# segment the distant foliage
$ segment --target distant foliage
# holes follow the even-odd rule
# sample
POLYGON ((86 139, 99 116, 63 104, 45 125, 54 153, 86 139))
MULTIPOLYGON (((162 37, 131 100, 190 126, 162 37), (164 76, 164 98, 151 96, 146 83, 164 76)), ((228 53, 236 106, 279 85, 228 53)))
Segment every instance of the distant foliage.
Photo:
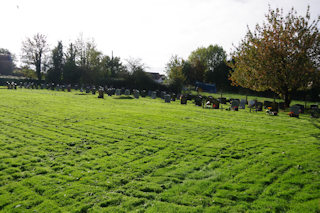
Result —
POLYGON ((14 63, 13 56, 10 52, 10 51, 6 49, 0 48, 0 75, 11 75, 13 72, 15 65, 14 63))

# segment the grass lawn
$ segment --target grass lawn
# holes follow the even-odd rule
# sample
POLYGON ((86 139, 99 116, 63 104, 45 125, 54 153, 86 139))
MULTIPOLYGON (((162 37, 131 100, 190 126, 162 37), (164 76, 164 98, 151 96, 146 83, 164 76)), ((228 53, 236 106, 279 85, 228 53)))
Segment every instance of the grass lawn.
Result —
POLYGON ((300 115, 299 119, 289 117, 284 111, 278 116, 268 116, 264 112, 250 113, 248 109, 236 112, 223 110, 202 109, 189 102, 186 106, 174 101, 169 104, 159 99, 153 100, 149 98, 131 99, 119 99, 114 96, 99 100, 96 95, 79 95, 79 92, 60 92, 45 90, 32 90, 22 89, 14 90, 0 89, 0 211, 7 212, 197 212, 320 212, 320 120, 311 119, 309 115, 300 115))

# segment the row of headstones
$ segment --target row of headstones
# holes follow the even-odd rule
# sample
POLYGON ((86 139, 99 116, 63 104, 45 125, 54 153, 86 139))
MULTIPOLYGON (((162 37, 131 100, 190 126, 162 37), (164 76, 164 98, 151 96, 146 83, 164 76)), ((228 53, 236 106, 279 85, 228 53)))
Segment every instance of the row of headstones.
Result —
MULTIPOLYGON (((266 110, 267 108, 266 113, 270 115, 277 115, 280 107, 281 110, 285 110, 285 106, 284 102, 276 103, 278 102, 264 101, 263 103, 256 100, 250 100, 248 103, 246 99, 232 99, 234 98, 227 99, 223 97, 216 99, 211 96, 207 97, 197 96, 193 99, 195 100, 195 105, 200 106, 207 108, 219 109, 219 105, 221 104, 225 104, 230 103, 230 108, 228 108, 229 110, 238 111, 238 109, 244 109, 247 104, 249 109, 250 107, 250 113, 252 109, 253 110, 257 112, 258 111, 262 111, 264 107, 266 110)), ((296 105, 291 106, 289 115, 292 117, 299 117, 299 114, 305 112, 305 108, 304 105, 298 104, 294 104, 296 105)), ((313 117, 317 117, 316 113, 314 113, 319 111, 318 105, 310 105, 311 112, 311 116, 313 117)))

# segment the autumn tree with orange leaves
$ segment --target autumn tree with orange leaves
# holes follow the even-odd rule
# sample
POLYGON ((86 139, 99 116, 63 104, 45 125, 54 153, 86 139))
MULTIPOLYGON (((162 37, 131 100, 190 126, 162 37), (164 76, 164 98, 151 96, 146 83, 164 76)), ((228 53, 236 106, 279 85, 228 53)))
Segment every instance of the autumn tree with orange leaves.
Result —
POLYGON ((237 85, 257 91, 261 91, 270 90, 278 94, 284 101, 287 107, 298 90, 304 90, 319 85, 320 75, 320 36, 318 26, 320 19, 320 15, 316 20, 310 21, 310 8, 308 7, 305 17, 297 15, 293 7, 285 17, 281 9, 272 10, 269 6, 269 12, 266 16, 267 21, 261 26, 257 24, 253 32, 248 28, 247 34, 240 44, 231 55, 233 60, 229 65, 234 69, 230 76, 233 85, 237 85))

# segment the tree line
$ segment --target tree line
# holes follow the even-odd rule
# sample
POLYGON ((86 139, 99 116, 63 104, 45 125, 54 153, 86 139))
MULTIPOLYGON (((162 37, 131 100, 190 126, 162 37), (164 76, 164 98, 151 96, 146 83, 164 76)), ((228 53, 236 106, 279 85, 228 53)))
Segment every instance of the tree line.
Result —
MULTIPOLYGON (((197 82, 215 83, 218 89, 227 91, 235 86, 256 91, 270 91, 280 96, 288 107, 293 98, 303 91, 303 95, 309 94, 313 100, 319 99, 320 87, 320 41, 319 26, 320 16, 315 20, 311 20, 310 10, 309 6, 305 16, 298 15, 293 7, 286 16, 280 8, 274 10, 269 7, 265 22, 261 25, 257 25, 253 31, 248 28, 247 33, 227 59, 227 54, 220 45, 210 45, 206 47, 200 47, 190 53, 188 58, 184 59, 176 55, 172 56, 166 65, 165 70, 168 77, 168 88, 179 92, 184 85, 193 85, 197 82)), ((60 40, 51 52, 47 46, 46 36, 37 33, 35 36, 24 41, 22 45, 22 60, 26 66, 21 69, 25 75, 29 75, 41 80, 44 72, 46 81, 57 83, 88 83, 92 84, 121 82, 138 88, 160 87, 164 85, 156 85, 145 71, 146 66, 139 60, 129 60, 125 66, 118 57, 108 56, 99 51, 93 41, 84 41, 81 36, 74 42, 65 47, 60 40), (35 72, 30 67, 34 68, 35 72)), ((0 72, 9 74, 13 67, 13 55, 8 51, 0 48, 0 72)))

